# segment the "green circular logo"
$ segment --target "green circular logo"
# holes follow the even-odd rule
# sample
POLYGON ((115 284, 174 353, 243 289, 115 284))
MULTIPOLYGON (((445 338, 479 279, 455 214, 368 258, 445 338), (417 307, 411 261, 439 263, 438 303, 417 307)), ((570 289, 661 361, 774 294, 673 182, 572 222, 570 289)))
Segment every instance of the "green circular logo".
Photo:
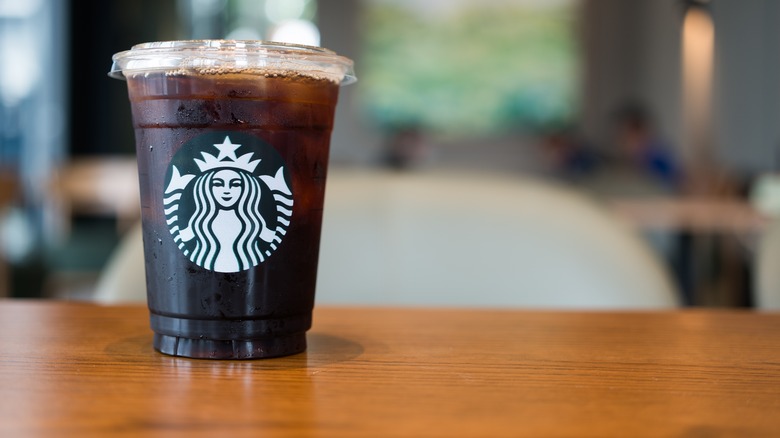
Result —
POLYGON ((164 192, 164 209, 167 225, 174 239, 184 256, 197 265, 216 272, 236 272, 248 269, 261 263, 271 256, 281 243, 292 218, 293 198, 289 176, 282 158, 272 147, 259 138, 239 132, 212 132, 197 137, 182 146, 169 164, 164 192))

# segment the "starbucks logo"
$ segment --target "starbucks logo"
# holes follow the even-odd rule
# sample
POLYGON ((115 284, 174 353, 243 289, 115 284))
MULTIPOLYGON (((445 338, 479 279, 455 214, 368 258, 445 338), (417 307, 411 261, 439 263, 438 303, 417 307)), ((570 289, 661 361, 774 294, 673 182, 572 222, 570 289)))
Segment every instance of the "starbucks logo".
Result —
POLYGON ((166 177, 164 196, 164 211, 168 227, 181 252, 194 263, 206 269, 225 273, 243 271, 259 264, 272 255, 281 243, 291 219, 293 198, 284 161, 273 148, 258 138, 237 132, 206 133, 185 144, 172 159, 166 177))

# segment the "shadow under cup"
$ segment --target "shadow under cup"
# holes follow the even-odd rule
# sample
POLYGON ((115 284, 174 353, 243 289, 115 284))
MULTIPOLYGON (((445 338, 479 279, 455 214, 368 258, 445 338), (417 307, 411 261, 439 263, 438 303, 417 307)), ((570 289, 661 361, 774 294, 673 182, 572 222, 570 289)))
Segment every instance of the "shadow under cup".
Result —
POLYGON ((111 75, 126 78, 133 117, 140 184, 147 293, 155 348, 165 354, 198 358, 237 359, 281 356, 302 352, 306 347, 305 333, 311 325, 330 137, 340 85, 354 81, 351 61, 325 49, 260 42, 216 41, 180 41, 143 44, 115 55, 111 75))

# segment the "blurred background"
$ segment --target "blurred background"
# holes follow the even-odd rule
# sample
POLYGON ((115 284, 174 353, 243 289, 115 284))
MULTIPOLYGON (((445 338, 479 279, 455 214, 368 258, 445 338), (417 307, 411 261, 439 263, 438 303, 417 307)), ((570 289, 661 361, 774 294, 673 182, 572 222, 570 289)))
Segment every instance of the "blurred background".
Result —
POLYGON ((0 0, 0 296, 90 299, 105 265, 139 214, 133 135, 125 83, 107 78, 111 55, 145 41, 212 38, 261 39, 321 45, 355 60, 359 83, 343 88, 331 148, 331 175, 359 171, 418 176, 441 174, 538 181, 585 197, 637 234, 667 270, 683 305, 748 307, 756 304, 756 270, 762 241, 780 207, 780 3, 770 0, 741 1, 621 0, 291 0, 0 0))

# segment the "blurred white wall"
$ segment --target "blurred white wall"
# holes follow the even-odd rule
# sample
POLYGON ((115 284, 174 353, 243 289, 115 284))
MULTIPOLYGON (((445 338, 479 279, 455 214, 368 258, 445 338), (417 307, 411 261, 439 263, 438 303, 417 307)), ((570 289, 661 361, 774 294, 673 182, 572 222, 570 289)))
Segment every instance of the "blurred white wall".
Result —
POLYGON ((780 47, 780 3, 775 0, 718 0, 712 2, 713 21, 715 26, 716 54, 715 82, 717 105, 715 124, 716 149, 720 157, 736 169, 752 172, 779 170, 780 162, 780 47))

